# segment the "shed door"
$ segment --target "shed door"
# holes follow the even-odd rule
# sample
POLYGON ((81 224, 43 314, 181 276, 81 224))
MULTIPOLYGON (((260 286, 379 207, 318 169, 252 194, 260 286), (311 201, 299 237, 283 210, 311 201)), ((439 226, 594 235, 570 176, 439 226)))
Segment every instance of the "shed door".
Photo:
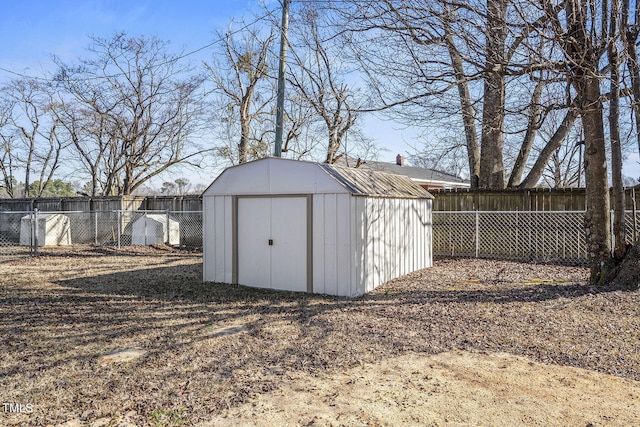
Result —
POLYGON ((245 285, 257 287, 296 291, 307 291, 307 197, 241 198, 238 201, 238 282, 245 285))

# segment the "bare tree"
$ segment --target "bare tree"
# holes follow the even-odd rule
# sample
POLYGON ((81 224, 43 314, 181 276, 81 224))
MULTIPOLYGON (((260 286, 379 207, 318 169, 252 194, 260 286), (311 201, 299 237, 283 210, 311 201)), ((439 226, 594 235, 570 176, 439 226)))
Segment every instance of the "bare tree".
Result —
POLYGON ((597 2, 585 2, 578 0, 569 0, 564 2, 564 9, 562 14, 557 13, 552 2, 547 0, 543 3, 549 17, 550 27, 563 52, 567 62, 567 76, 576 94, 585 134, 585 158, 586 202, 587 208, 585 225, 587 233, 588 255, 591 271, 591 283, 602 284, 612 267, 611 258, 609 199, 606 148, 602 98, 600 65, 609 41, 609 5, 607 1, 597 2))
MULTIPOLYGON (((14 101, 5 96, 0 97, 0 170, 2 173, 2 188, 8 197, 14 198, 14 189, 16 181, 14 174, 16 155, 14 152, 15 148, 15 132, 9 128, 11 121, 14 101)), ((3 95, 6 94, 3 90, 3 95)))
POLYGON ((203 79, 181 62, 179 55, 167 53, 167 43, 156 38, 130 37, 122 32, 107 39, 92 37, 89 49, 91 56, 81 59, 78 65, 68 65, 57 59, 58 71, 54 79, 64 93, 62 102, 66 109, 57 116, 69 135, 87 173, 91 175, 94 189, 105 195, 128 195, 151 178, 178 164, 197 166, 205 149, 200 148, 195 138, 202 126, 201 84, 203 79))
POLYGON ((58 132, 59 124, 52 115, 55 106, 52 101, 50 88, 44 83, 36 79, 22 78, 12 81, 2 88, 2 119, 4 123, 0 131, 2 142, 2 171, 6 190, 10 196, 15 196, 13 189, 13 180, 16 176, 17 170, 22 172, 25 197, 33 196, 38 197, 43 193, 54 174, 60 165, 60 157, 65 145, 58 132), (33 187, 32 182, 38 184, 33 187), (34 173, 36 179, 32 180, 34 173))
POLYGON ((640 64, 638 61, 638 56, 636 44, 640 33, 640 4, 636 0, 633 16, 631 16, 630 4, 629 0, 622 0, 620 30, 625 54, 627 58, 626 62, 631 81, 632 97, 631 105, 635 121, 636 133, 636 138, 638 150, 640 153, 640 64))
MULTIPOLYGON (((554 99, 543 97, 543 90, 558 91, 563 83, 558 76, 564 65, 553 53, 553 42, 539 35, 549 19, 536 3, 495 0, 456 2, 441 0, 415 0, 403 1, 387 0, 376 2, 353 0, 352 7, 340 12, 349 23, 346 30, 353 40, 354 57, 361 62, 363 70, 378 97, 372 109, 395 109, 415 126, 425 122, 430 126, 450 127, 458 119, 466 140, 469 173, 473 187, 503 188, 508 178, 509 186, 518 186, 531 161, 531 147, 537 136, 536 129, 541 125, 549 111, 571 107, 566 101, 559 105, 554 99), (519 152, 514 158, 514 171, 508 177, 505 143, 509 150, 519 152), (529 96, 506 96, 517 87, 525 88, 529 96), (512 128, 505 130, 507 118, 512 128), (518 129, 512 127, 519 122, 518 129)), ((539 178, 554 150, 550 150, 545 160, 537 170, 539 178)), ((562 8, 553 6, 554 12, 562 8)))
MULTIPOLYGON (((584 143, 582 139, 581 128, 577 126, 563 133, 561 143, 553 142, 558 140, 558 129, 565 129, 559 124, 567 120, 566 112, 556 111, 549 114, 547 121, 539 130, 539 137, 532 149, 545 154, 537 154, 536 165, 543 164, 542 159, 545 159, 542 173, 536 172, 535 180, 544 183, 547 187, 562 188, 579 186, 582 179, 582 160, 584 143), (546 153, 553 149, 549 158, 546 153)), ((527 180, 533 174, 529 173, 527 180)))
MULTIPOLYGON (((294 20, 292 31, 294 43, 291 50, 294 61, 289 77, 289 83, 299 96, 301 101, 309 106, 323 125, 325 137, 324 161, 331 165, 346 154, 345 140, 348 132, 354 129, 358 118, 355 105, 356 99, 355 90, 346 83, 345 75, 349 72, 336 60, 339 47, 323 39, 329 35, 322 33, 319 13, 315 8, 307 6, 301 9, 294 20)), ((360 135, 356 132, 352 132, 355 137, 360 135)))
POLYGON ((269 123, 272 114, 274 97, 273 80, 269 74, 272 69, 270 53, 275 38, 272 32, 264 36, 250 29, 237 33, 228 32, 220 35, 223 42, 220 50, 210 63, 205 63, 209 80, 213 83, 216 109, 218 110, 217 118, 226 134, 229 144, 218 148, 218 152, 233 163, 244 163, 252 159, 265 157, 269 152, 268 132, 265 123, 269 123))

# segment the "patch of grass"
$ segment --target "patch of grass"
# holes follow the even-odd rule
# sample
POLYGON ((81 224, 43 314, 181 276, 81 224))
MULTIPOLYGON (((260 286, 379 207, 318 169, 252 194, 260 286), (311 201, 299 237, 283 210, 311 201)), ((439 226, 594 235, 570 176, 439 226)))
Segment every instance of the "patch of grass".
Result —
POLYGON ((179 427, 185 425, 187 421, 186 413, 182 411, 166 409, 154 409, 149 415, 149 420, 151 424, 155 427, 179 427))

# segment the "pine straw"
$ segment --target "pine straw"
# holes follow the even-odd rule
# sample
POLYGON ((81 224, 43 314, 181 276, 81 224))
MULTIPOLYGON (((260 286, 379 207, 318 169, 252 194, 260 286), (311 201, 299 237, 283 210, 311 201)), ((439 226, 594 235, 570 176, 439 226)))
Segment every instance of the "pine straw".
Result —
POLYGON ((219 411, 276 388, 282 379, 347 368, 411 352, 432 354, 454 349, 507 352, 549 363, 581 367, 640 381, 640 294, 615 290, 597 290, 584 285, 589 273, 585 268, 485 260, 437 260, 435 267, 391 281, 367 296, 355 299, 277 292, 201 282, 201 257, 158 249, 137 250, 125 255, 102 250, 72 252, 0 264, 0 401, 33 404, 33 414, 0 414, 0 423, 56 424, 72 419, 81 421, 129 419, 136 425, 153 424, 176 425, 196 423, 219 411), (147 350, 142 358, 124 363, 101 364, 101 356, 127 347, 147 350))

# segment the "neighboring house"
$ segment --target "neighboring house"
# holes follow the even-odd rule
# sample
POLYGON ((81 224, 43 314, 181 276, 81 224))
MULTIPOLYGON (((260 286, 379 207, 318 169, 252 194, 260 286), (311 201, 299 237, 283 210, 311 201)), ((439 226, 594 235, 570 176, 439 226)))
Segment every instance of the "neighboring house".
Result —
POLYGON ((402 156, 398 154, 395 163, 391 163, 368 161, 361 166, 361 167, 393 174, 402 175, 406 176, 427 190, 435 189, 470 188, 470 182, 457 176, 440 171, 420 167, 408 166, 404 165, 404 160, 402 156))

